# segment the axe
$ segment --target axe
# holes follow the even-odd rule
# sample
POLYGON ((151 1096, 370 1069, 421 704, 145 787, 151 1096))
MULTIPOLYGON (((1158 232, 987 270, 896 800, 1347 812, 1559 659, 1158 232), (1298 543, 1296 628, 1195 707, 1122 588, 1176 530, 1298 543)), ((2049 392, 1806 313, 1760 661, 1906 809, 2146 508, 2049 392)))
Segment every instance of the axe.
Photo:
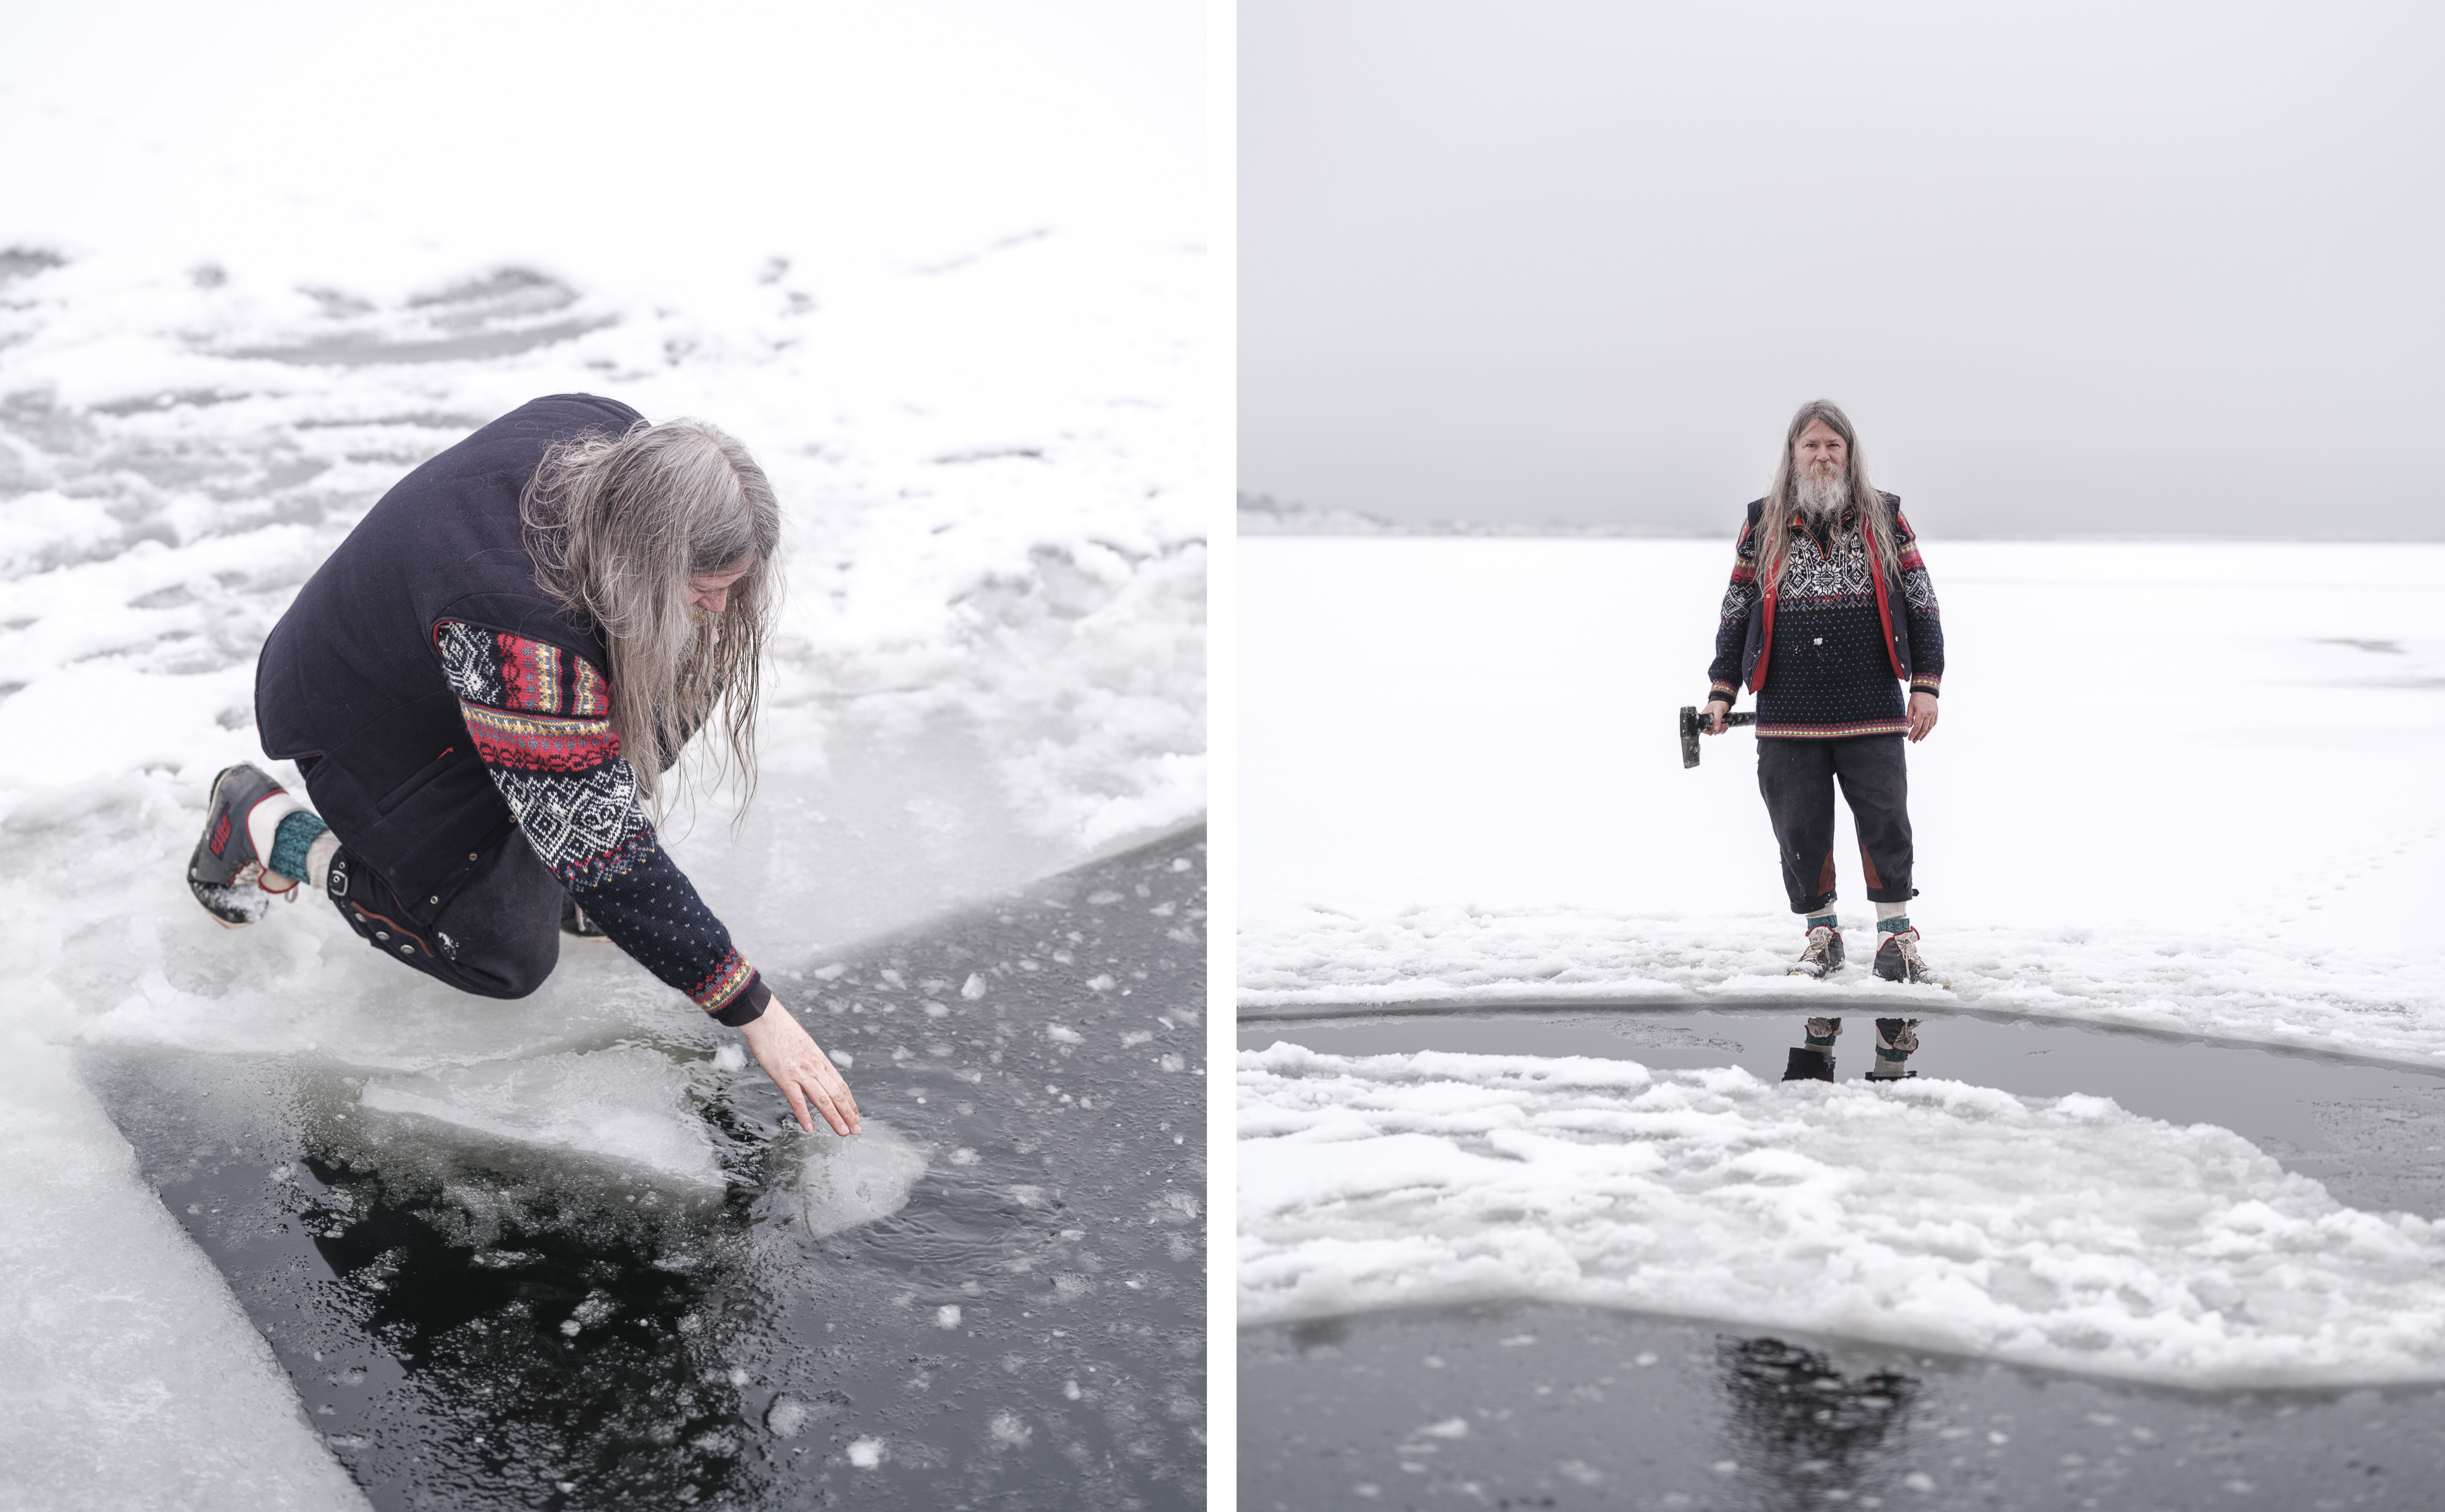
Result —
MULTIPOLYGON (((1683 706, 1679 713, 1679 732, 1684 769, 1696 767, 1700 761, 1699 742, 1704 726, 1698 706, 1683 706)), ((1727 727, 1755 723, 1755 712, 1726 713, 1724 719, 1727 727)))

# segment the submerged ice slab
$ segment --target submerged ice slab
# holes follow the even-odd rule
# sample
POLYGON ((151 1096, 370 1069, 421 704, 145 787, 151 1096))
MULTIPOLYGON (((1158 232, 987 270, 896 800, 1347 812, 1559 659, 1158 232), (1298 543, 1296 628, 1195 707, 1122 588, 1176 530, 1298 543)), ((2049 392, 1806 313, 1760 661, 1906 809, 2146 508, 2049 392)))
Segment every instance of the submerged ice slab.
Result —
POLYGON ((1627 1060, 1420 1054, 1342 1058, 1283 1044, 1241 1055, 1241 1317, 1253 1325, 1386 1308, 1510 1297, 1715 1317, 2187 1387, 2445 1380, 2445 1223, 2349 1209, 2226 1129, 2143 1119, 2096 1095, 2030 1098, 1933 1078, 1882 1085, 1765 1082, 1738 1068, 1657 1073, 1627 1060))
POLYGON ((802 1231, 809 1239, 820 1239, 888 1216, 905 1206, 916 1184, 926 1173, 926 1148, 876 1119, 867 1118, 856 1137, 844 1140, 821 1129, 805 1138, 806 1153, 797 1177, 802 1197, 802 1231))

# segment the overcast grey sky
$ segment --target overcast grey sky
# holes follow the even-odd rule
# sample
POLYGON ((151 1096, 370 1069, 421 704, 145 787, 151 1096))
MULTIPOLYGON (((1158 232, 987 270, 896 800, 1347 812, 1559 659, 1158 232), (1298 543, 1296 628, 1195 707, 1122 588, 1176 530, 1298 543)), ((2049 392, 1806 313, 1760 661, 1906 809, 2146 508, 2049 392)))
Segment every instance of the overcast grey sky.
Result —
POLYGON ((1241 489, 1407 519, 1575 520, 1726 530, 1764 486, 1789 413, 1810 397, 1832 397, 1857 421, 1873 474, 1926 532, 1990 535, 2117 532, 2438 538, 2445 533, 2445 8, 2430 4, 1653 5, 1572 0, 1241 0, 1241 489))

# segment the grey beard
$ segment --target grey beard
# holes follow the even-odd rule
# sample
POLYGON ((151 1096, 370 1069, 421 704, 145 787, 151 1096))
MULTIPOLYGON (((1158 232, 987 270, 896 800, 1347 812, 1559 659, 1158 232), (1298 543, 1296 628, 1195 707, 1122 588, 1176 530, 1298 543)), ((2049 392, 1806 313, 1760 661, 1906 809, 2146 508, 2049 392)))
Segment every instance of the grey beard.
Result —
POLYGON ((1797 480, 1794 494, 1796 505, 1809 520, 1821 526, 1833 524, 1850 503, 1850 490, 1847 476, 1838 475, 1829 479, 1804 476, 1797 480))

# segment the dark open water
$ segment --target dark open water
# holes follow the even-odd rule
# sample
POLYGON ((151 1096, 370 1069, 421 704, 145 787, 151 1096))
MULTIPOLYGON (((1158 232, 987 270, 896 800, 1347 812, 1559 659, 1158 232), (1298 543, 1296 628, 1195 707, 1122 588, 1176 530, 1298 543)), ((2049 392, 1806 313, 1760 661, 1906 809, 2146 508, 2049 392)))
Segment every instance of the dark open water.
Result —
MULTIPOLYGON (((88 1068, 166 1205, 225 1274, 295 1384, 310 1418, 379 1507, 857 1507, 1186 1508, 1204 1504, 1204 837, 1193 833, 1059 876, 1007 900, 869 946, 790 995, 827 1049, 850 1051, 860 1108, 919 1156, 800 1133, 753 1062, 706 1076, 701 1113, 719 1150, 728 1190, 698 1201, 619 1170, 437 1129, 401 1138, 397 1119, 293 1118, 293 1127, 367 1131, 282 1142, 215 1125, 192 1055, 99 1051, 88 1068), (855 1227, 812 1232, 888 1202, 906 1185, 905 1206, 855 1227), (968 976, 999 967, 981 1000, 959 997, 968 976)), ((226 1056, 206 1071, 245 1103, 348 1095, 274 1060, 226 1056)), ((676 1041, 655 1048, 702 1061, 703 1048, 676 1041)))

